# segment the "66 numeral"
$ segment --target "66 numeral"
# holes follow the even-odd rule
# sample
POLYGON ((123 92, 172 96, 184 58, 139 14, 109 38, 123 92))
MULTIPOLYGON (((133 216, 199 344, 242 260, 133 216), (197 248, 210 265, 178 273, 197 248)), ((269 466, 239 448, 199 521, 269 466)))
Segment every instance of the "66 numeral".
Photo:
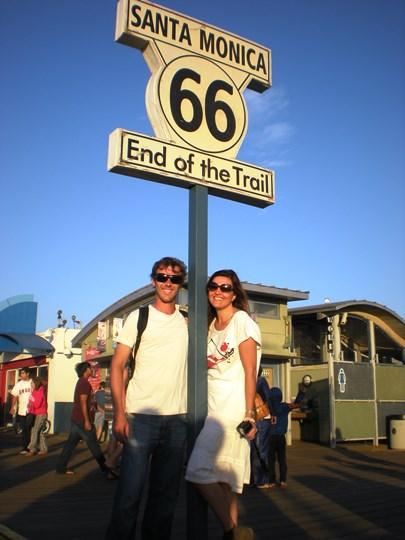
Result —
POLYGON ((179 70, 175 75, 172 80, 170 88, 170 105, 173 118, 177 125, 184 131, 191 132, 198 130, 202 123, 205 110, 205 119, 209 131, 216 140, 226 142, 231 140, 235 134, 236 126, 236 122, 235 117, 231 108, 228 104, 221 100, 216 100, 217 93, 222 90, 231 95, 233 94, 233 87, 224 81, 220 80, 215 80, 209 85, 205 96, 204 111, 198 96, 190 90, 186 89, 182 89, 182 84, 187 79, 191 79, 200 85, 201 79, 199 73, 187 68, 179 70), (183 100, 187 100, 191 104, 192 110, 192 116, 190 120, 185 119, 182 113, 181 107, 183 100), (216 122, 216 115, 217 111, 222 111, 226 119, 226 127, 222 132, 219 128, 216 122))

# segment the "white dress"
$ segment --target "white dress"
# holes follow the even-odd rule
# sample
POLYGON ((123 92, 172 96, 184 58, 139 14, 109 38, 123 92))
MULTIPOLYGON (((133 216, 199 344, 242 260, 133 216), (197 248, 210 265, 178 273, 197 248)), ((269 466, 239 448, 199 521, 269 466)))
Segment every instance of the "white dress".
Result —
POLYGON ((257 344, 257 370, 259 366, 261 353, 261 339, 259 327, 245 311, 237 311, 225 329, 221 331, 216 330, 213 321, 209 329, 207 350, 208 368, 208 414, 202 430, 198 436, 187 466, 186 479, 192 482, 204 484, 221 482, 229 484, 233 492, 242 493, 243 484, 249 482, 250 472, 250 449, 248 441, 240 437, 235 427, 243 420, 245 412, 245 375, 239 352, 239 345, 251 337, 257 344))

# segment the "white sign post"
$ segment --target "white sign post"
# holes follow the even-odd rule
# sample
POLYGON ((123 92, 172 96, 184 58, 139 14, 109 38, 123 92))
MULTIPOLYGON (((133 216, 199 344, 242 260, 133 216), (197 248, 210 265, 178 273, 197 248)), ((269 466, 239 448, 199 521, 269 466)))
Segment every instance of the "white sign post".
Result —
MULTIPOLYGON (((204 286, 207 276, 207 253, 208 193, 263 208, 274 203, 274 171, 236 160, 236 156, 247 132, 248 116, 243 91, 247 88, 262 92, 271 86, 271 57, 270 50, 228 32, 144 0, 119 0, 117 7, 116 41, 140 49, 152 73, 146 89, 146 107, 156 138, 124 129, 117 129, 110 135, 108 165, 110 171, 189 189, 189 274, 188 285, 189 307, 188 413, 189 425, 189 452, 206 416, 207 392, 206 356, 207 302, 204 286)), ((187 489, 187 540, 205 540, 207 536, 206 506, 193 490, 187 489)))

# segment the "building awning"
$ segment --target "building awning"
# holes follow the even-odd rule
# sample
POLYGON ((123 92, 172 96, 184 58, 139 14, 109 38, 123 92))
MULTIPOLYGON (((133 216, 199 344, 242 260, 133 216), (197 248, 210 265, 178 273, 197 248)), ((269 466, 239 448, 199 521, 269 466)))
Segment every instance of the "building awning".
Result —
POLYGON ((0 352, 5 352, 29 354, 46 354, 54 352, 54 347, 45 339, 35 334, 19 333, 11 333, 8 332, 4 333, 0 333, 0 352))

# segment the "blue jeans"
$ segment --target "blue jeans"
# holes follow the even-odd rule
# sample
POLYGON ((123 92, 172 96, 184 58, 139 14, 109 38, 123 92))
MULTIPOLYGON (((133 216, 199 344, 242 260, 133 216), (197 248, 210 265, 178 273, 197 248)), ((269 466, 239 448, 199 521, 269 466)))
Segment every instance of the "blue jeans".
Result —
POLYGON ((280 482, 286 482, 287 478, 286 444, 285 435, 283 434, 276 434, 270 436, 269 445, 269 467, 270 483, 276 483, 276 459, 278 460, 279 468, 280 482))
POLYGON ((81 439, 85 442, 88 448, 99 465, 102 471, 107 471, 108 469, 105 465, 105 458, 96 437, 94 425, 90 431, 86 431, 83 426, 71 421, 71 427, 69 435, 57 463, 56 470, 59 473, 66 473, 68 463, 74 450, 81 439))
POLYGON ((20 424, 21 428, 22 450, 27 451, 30 440, 30 432, 33 421, 33 415, 17 415, 17 422, 20 424))
MULTIPOLYGON (((270 419, 264 419, 257 422, 258 436, 258 446, 260 457, 268 467, 269 444, 270 438, 270 419)), ((263 484, 269 483, 269 475, 267 470, 266 472, 258 462, 256 484, 260 485, 263 484)))
POLYGON ((123 449, 119 480, 115 496, 110 523, 106 535, 106 540, 134 540, 136 532, 137 516, 142 495, 146 483, 149 466, 149 490, 142 525, 142 540, 160 540, 169 538, 181 480, 186 438, 186 415, 173 415, 163 416, 143 414, 132 414, 128 416, 129 428, 129 438, 123 449))

